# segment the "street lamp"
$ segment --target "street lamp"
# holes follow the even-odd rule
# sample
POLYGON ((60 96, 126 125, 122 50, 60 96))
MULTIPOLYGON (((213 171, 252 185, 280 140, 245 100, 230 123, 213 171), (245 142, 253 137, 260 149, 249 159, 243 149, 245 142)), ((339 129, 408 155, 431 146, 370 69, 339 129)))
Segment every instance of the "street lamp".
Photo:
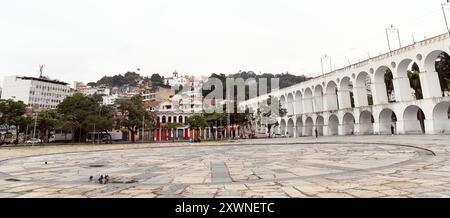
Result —
POLYGON ((95 120, 94 122, 93 129, 94 127, 93 136, 93 144, 95 144, 96 138, 95 140, 96 136, 96 131, 95 120))
POLYGON ((385 29, 386 33, 386 34, 388 45, 390 52, 392 52, 390 41, 389 34, 389 32, 395 31, 397 34, 399 46, 401 49, 402 45, 401 47, 401 41, 399 31, 398 27, 397 29, 392 23, 388 28, 385 29))
POLYGON ((329 60, 330 68, 330 73, 332 70, 332 62, 331 57, 325 54, 325 55, 321 57, 321 63, 322 75, 326 74, 324 72, 324 68, 323 63, 324 59, 328 59, 329 60))
POLYGON ((38 113, 34 113, 35 119, 33 132, 32 143, 32 147, 34 144, 36 132, 36 128, 37 124, 38 113))
POLYGON ((446 0, 446 2, 441 4, 442 9, 445 22, 448 33, 450 34, 450 29, 449 27, 447 18, 445 10, 446 9, 445 6, 448 6, 446 7, 450 6, 449 2, 450 4, 450 1, 448 0, 446 0))
POLYGON ((142 134, 141 139, 143 145, 144 143, 144 138, 145 124, 145 111, 144 113, 142 123, 143 128, 142 129, 142 134))
MULTIPOLYGON (((101 117, 101 113, 103 108, 104 107, 100 106, 99 113, 99 119, 101 117)), ((101 143, 100 139, 101 135, 101 133, 98 134, 99 140, 99 145, 101 143)), ((95 121, 94 124, 94 135, 96 135, 95 128, 95 121)), ((94 143, 95 141, 95 136, 94 138, 94 143)))

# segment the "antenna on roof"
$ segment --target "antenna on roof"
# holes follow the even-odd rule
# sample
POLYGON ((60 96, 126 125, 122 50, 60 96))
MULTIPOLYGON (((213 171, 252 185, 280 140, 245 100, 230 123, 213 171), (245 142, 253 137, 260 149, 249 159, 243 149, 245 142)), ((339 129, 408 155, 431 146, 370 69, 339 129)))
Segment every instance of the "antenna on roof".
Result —
POLYGON ((40 70, 40 74, 39 78, 42 78, 43 76, 43 71, 45 67, 45 65, 41 65, 39 66, 40 70))

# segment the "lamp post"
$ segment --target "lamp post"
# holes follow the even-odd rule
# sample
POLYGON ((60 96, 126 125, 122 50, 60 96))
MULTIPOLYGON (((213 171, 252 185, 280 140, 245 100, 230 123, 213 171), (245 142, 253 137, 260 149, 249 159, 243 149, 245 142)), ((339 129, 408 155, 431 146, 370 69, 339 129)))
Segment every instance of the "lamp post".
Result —
POLYGON ((325 55, 321 57, 321 63, 322 75, 323 75, 325 74, 324 69, 323 63, 324 59, 328 59, 330 64, 330 73, 332 70, 332 62, 331 57, 325 54, 325 55))
POLYGON ((442 9, 445 22, 448 33, 450 34, 450 29, 449 27, 447 18, 445 10, 446 9, 445 6, 448 6, 446 7, 450 6, 449 2, 450 4, 450 1, 448 0, 446 0, 446 2, 441 4, 442 9))
POLYGON ((399 46, 401 49, 402 45, 401 47, 401 41, 399 31, 398 27, 397 29, 392 23, 388 28, 385 29, 386 33, 387 41, 390 53, 391 52, 392 52, 391 44, 390 43, 389 32, 395 31, 397 34, 399 46))
MULTIPOLYGON (((102 107, 103 106, 100 106, 99 113, 99 119, 101 117, 102 107)), ((94 145, 95 143, 95 135, 97 135, 95 131, 95 120, 94 123, 94 145)), ((101 135, 101 133, 98 134, 99 140, 99 145, 101 143, 100 139, 101 135)))
POLYGON ((145 124, 145 111, 144 113, 142 123, 142 134, 141 139, 143 145, 144 143, 144 138, 145 124))
POLYGON ((38 113, 34 113, 35 119, 33 133, 32 142, 32 146, 34 145, 34 141, 36 140, 34 140, 35 138, 36 133, 36 129, 37 123, 38 113))
POLYGON ((96 138, 95 140, 96 136, 96 131, 95 120, 94 122, 94 126, 93 124, 94 129, 93 136, 93 144, 95 144, 96 138))

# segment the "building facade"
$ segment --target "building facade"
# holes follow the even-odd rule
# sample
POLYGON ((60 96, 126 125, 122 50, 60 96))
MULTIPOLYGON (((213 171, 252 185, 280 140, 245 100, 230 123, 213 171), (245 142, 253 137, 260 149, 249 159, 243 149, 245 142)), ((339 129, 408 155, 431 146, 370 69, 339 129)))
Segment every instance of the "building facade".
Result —
POLYGON ((115 105, 116 100, 119 99, 119 95, 115 94, 111 95, 102 96, 102 104, 106 106, 111 106, 115 105))
POLYGON ((47 78, 43 77, 39 78, 30 77, 10 76, 6 76, 4 80, 2 99, 12 99, 18 101, 23 101, 27 106, 32 107, 38 109, 55 109, 67 96, 71 95, 71 90, 68 83, 63 82, 55 80, 51 80, 47 78))
MULTIPOLYGON (((446 33, 399 49, 334 71, 288 88, 273 91, 270 95, 278 98, 283 108, 287 109, 287 115, 278 119, 279 126, 274 132, 290 137, 313 136, 316 129, 320 135, 360 135, 383 134, 450 134, 450 106, 449 87, 441 87, 443 78, 437 71, 436 64, 442 54, 450 54, 450 35, 446 33), (418 65, 420 78, 419 87, 413 87, 408 74, 414 64, 418 65), (393 73, 393 92, 396 98, 389 98, 385 76, 388 69, 393 73), (412 88, 422 91, 423 96, 419 98, 411 93, 412 88)), ((251 108, 255 111, 268 99, 269 95, 263 95, 241 103, 240 106, 251 108)), ((257 127, 267 134, 267 129, 261 126, 257 127)))

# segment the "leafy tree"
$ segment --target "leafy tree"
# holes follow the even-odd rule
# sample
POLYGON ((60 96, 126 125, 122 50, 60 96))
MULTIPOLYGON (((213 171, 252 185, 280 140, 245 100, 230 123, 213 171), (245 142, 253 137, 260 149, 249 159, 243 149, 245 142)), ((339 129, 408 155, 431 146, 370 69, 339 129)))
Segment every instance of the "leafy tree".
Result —
POLYGON ((437 60, 436 63, 436 70, 438 73, 440 81, 440 83, 442 91, 450 91, 450 56, 446 53, 444 52, 439 55, 437 60))
POLYGON ((91 115, 87 117, 86 118, 83 122, 82 125, 83 129, 87 130, 92 129, 95 124, 95 126, 96 132, 100 132, 102 136, 104 132, 107 136, 110 143, 112 143, 112 137, 108 131, 112 130, 114 126, 114 109, 108 106, 100 106, 99 109, 99 114, 97 115, 91 115))
POLYGON ((96 102, 101 103, 103 102, 103 96, 104 96, 106 95, 101 95, 96 93, 91 96, 91 97, 95 99, 96 102))
POLYGON ((87 133, 86 129, 82 127, 82 124, 86 118, 90 116, 97 115, 99 111, 99 104, 93 98, 81 95, 82 94, 77 94, 67 97, 63 102, 58 105, 57 111, 61 115, 61 119, 65 121, 66 128, 69 125, 73 131, 73 141, 77 141, 79 142, 84 141, 81 139, 85 139, 87 133))
POLYGON ((21 101, 15 101, 11 99, 9 99, 0 102, 0 122, 5 124, 9 126, 16 126, 17 130, 16 139, 15 141, 18 142, 19 132, 19 131, 23 131, 23 129, 19 129, 25 118, 23 117, 26 112, 26 105, 21 101))
POLYGON ((126 84, 133 86, 135 86, 137 85, 139 81, 143 79, 138 73, 134 72, 127 72, 124 76, 124 78, 123 83, 126 84))
POLYGON ((151 78, 150 76, 150 81, 154 83, 159 83, 163 84, 164 82, 164 78, 158 74, 152 74, 151 78))
POLYGON ((90 82, 85 85, 93 87, 97 86, 97 83, 96 82, 90 82))
POLYGON ((423 94, 421 89, 420 74, 420 70, 417 64, 415 62, 412 66, 411 70, 407 72, 407 75, 409 79, 411 88, 415 90, 415 95, 416 99, 423 99, 423 94))
MULTIPOLYGON (((226 118, 225 113, 219 113, 216 112, 212 113, 203 113, 202 115, 204 118, 207 124, 207 127, 209 127, 212 129, 215 127, 223 127, 226 122, 226 118)), ((215 138, 216 134, 213 134, 215 140, 215 138)), ((217 132, 217 129, 216 130, 217 132)))
POLYGON ((142 76, 135 72, 128 72, 123 75, 119 74, 120 75, 109 76, 105 76, 103 77, 94 84, 97 85, 105 85, 111 87, 120 87, 124 85, 127 85, 136 86, 141 79, 142 81, 143 77, 142 76))
POLYGON ((206 118, 202 115, 195 115, 190 117, 189 116, 187 123, 188 123, 190 128, 194 130, 197 130, 208 127, 208 124, 206 118))
MULTIPOLYGON (((188 122, 190 129, 191 129, 198 132, 201 129, 203 129, 209 126, 207 121, 205 117, 202 115, 195 115, 188 118, 187 124, 188 122)), ((198 141, 198 134, 194 134, 196 135, 196 141, 198 141)))
POLYGON ((40 134, 41 132, 41 137, 44 142, 48 142, 49 136, 50 131, 55 129, 58 125, 61 119, 60 116, 56 110, 50 110, 39 113, 37 119, 37 126, 39 129, 40 134))
POLYGON ((259 107, 257 113, 257 122, 262 125, 267 127, 269 135, 270 138, 271 136, 271 132, 272 128, 278 126, 279 124, 277 120, 280 117, 284 117, 287 113, 287 109, 283 108, 278 98, 271 96, 269 96, 269 97, 266 104, 259 105, 259 107), (278 103, 278 111, 273 112, 273 109, 277 107, 272 107, 272 105, 278 103))
MULTIPOLYGON (((34 120, 35 120, 31 115, 27 115, 25 116, 21 116, 18 121, 17 126, 18 124, 19 129, 21 132, 25 132, 25 134, 28 134, 32 129, 34 125, 34 120)), ((25 139, 26 141, 26 138, 25 139)))
POLYGON ((145 126, 150 127, 154 127, 155 123, 155 115, 153 112, 149 112, 145 110, 142 100, 142 96, 137 95, 129 99, 119 99, 115 102, 118 106, 119 115, 116 120, 116 124, 119 128, 124 127, 128 129, 131 134, 131 139, 134 143, 135 139, 135 135, 142 127, 143 118, 145 121, 145 126))
MULTIPOLYGON (((58 123, 57 127, 55 128, 59 130, 61 130, 66 136, 68 132, 73 133, 74 131, 73 132, 73 127, 71 122, 63 119, 61 119, 58 123)), ((73 137, 73 134, 72 135, 73 137)))
MULTIPOLYGON (((208 124, 208 125, 212 130, 214 127, 221 127, 225 126, 227 121, 226 115, 225 113, 221 113, 213 112, 215 113, 204 114, 205 119, 208 124)), ((214 138, 215 139, 216 134, 213 134, 214 138)), ((217 132, 217 129, 216 130, 217 132)))
POLYGON ((170 130, 172 129, 176 129, 182 125, 178 123, 165 123, 160 126, 164 129, 170 130))
MULTIPOLYGON (((394 90, 393 79, 393 74, 391 70, 389 69, 387 69, 384 75, 384 80, 386 87, 386 89, 388 96, 392 96, 391 95, 394 90)), ((390 98, 388 99, 391 103, 392 102, 390 98)))
POLYGON ((252 115, 254 115, 251 113, 249 108, 245 108, 247 109, 242 113, 241 114, 238 107, 238 103, 239 102, 235 101, 233 103, 234 108, 232 113, 227 111, 225 108, 224 112, 225 111, 227 116, 229 116, 230 124, 231 125, 245 125, 249 124, 252 119, 252 115))
POLYGON ((249 108, 248 108, 243 112, 239 111, 238 104, 236 98, 233 102, 233 112, 229 111, 228 110, 227 106, 225 104, 223 109, 224 113, 219 113, 207 114, 203 115, 207 118, 207 122, 211 125, 211 127, 215 125, 218 126, 222 125, 223 126, 228 126, 226 125, 234 126, 236 125, 240 127, 244 127, 250 124, 254 119, 253 114, 249 108))

